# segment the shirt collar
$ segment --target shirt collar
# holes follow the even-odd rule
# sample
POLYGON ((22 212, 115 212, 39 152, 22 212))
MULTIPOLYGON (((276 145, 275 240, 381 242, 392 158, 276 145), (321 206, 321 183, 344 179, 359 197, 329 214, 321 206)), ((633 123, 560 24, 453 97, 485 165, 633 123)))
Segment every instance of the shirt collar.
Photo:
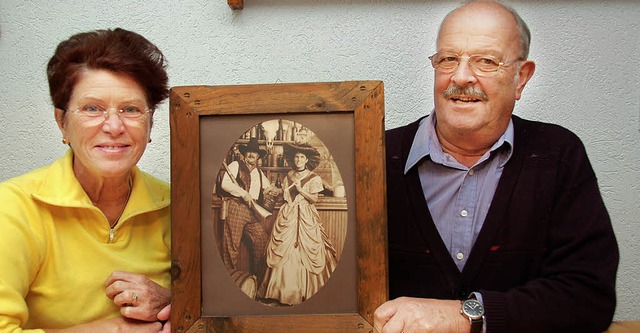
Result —
MULTIPOLYGON (((437 137, 435 130, 435 109, 431 114, 421 120, 408 155, 404 171, 405 174, 425 157, 428 156, 436 163, 442 163, 444 157, 444 153, 437 137)), ((510 119, 507 129, 499 139, 494 144, 490 149, 490 152, 494 152, 506 143, 506 154, 502 154, 499 158, 501 159, 499 166, 503 167, 511 157, 513 150, 514 134, 513 121, 510 119)))
MULTIPOLYGON (((65 156, 52 163, 46 176, 38 190, 31 195, 38 200, 55 206, 70 207, 95 207, 75 176, 73 169, 73 151, 68 149, 65 156)), ((135 165, 132 170, 133 185, 129 201, 135 202, 136 211, 129 212, 129 204, 123 215, 124 220, 129 214, 133 215, 149 211, 157 210, 165 207, 170 204, 170 196, 168 196, 168 185, 144 173, 135 165)))

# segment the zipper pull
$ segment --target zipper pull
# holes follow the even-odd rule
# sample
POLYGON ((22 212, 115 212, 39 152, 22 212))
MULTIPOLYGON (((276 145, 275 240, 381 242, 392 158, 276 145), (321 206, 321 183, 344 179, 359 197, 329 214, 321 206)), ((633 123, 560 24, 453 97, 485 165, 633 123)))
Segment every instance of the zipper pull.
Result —
POLYGON ((113 241, 115 234, 114 228, 110 228, 109 233, 109 243, 113 242, 113 241))

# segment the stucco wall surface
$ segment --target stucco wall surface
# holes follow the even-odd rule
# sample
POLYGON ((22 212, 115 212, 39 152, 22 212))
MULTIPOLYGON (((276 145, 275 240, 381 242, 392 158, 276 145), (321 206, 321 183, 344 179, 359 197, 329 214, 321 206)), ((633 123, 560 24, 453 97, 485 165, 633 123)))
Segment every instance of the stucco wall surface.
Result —
MULTIPOLYGON (((385 85, 386 127, 393 128, 414 120, 430 111, 433 106, 433 72, 426 57, 435 52, 435 35, 440 21, 457 2, 417 0, 247 0, 243 11, 232 11, 224 0, 147 1, 120 0, 116 1, 76 0, 53 1, 1 0, 0 5, 0 134, 0 181, 52 162, 65 152, 60 133, 54 121, 45 74, 45 66, 57 43, 75 33, 98 28, 122 27, 140 33, 158 45, 168 59, 171 85, 213 85, 356 80, 383 80, 385 85)), ((533 35, 530 58, 537 62, 537 70, 516 107, 515 114, 531 119, 557 123, 574 131, 584 142, 597 175, 620 244, 621 258, 617 288, 619 303, 615 318, 621 320, 640 319, 635 303, 640 299, 640 217, 640 83, 640 3, 636 1, 511 1, 529 25, 533 35)), ((170 181, 168 103, 164 103, 156 113, 151 144, 139 164, 142 169, 170 181)))

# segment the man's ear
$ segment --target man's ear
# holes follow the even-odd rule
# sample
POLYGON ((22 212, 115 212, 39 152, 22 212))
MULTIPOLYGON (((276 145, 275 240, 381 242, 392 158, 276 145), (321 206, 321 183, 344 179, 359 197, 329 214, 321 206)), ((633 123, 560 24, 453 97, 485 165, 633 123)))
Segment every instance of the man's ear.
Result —
POLYGON ((518 81, 516 84, 516 92, 515 99, 518 100, 521 98, 522 91, 529 80, 533 75, 535 71, 535 63, 532 61, 526 61, 520 66, 519 70, 518 81))

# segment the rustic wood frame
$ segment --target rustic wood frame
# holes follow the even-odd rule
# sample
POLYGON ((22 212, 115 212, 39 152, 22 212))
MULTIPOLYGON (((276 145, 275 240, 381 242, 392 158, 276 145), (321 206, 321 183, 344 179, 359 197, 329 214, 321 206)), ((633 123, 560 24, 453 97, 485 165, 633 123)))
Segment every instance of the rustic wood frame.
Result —
POLYGON ((214 86, 184 86, 171 88, 170 101, 172 232, 172 332, 290 332, 370 332, 373 326, 373 313, 377 307, 388 299, 388 282, 387 261, 384 126, 384 104, 383 83, 379 81, 350 81, 346 82, 214 86), (200 161, 199 118, 211 115, 336 113, 347 112, 354 114, 355 160, 356 230, 357 248, 357 313, 319 314, 283 316, 250 316, 212 317, 202 316, 201 233, 200 180, 199 165, 200 161))

